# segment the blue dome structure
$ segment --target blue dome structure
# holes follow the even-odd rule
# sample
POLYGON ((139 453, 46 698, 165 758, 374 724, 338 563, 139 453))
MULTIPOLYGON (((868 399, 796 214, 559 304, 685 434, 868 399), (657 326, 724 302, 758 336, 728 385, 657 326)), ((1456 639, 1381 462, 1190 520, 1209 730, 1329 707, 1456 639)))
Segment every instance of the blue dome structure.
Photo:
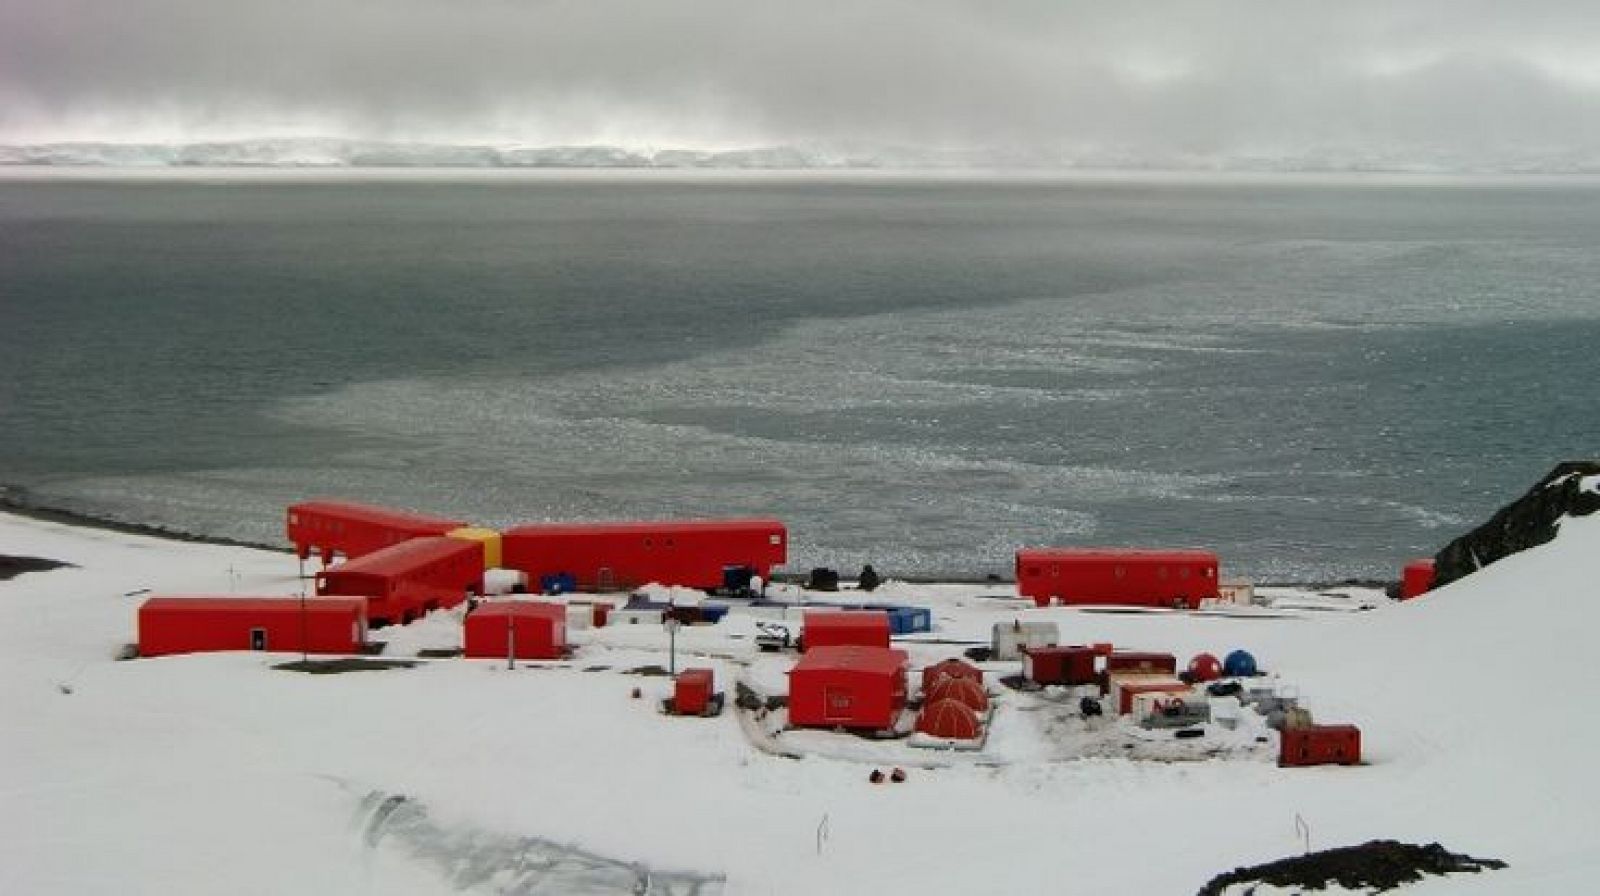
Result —
POLYGON ((1244 650, 1240 649, 1230 652, 1225 658, 1223 664, 1223 674, 1228 677, 1246 677, 1258 675, 1258 669, 1256 661, 1252 654, 1244 650))

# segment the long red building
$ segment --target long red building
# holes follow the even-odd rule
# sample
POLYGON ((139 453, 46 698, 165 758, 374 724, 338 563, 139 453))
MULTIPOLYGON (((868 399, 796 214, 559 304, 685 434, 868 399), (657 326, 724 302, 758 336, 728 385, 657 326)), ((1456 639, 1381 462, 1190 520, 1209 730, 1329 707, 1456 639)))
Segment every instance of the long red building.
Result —
POLYGON ((481 542, 445 537, 424 537, 414 539, 332 566, 316 575, 317 594, 358 595, 367 598, 367 614, 373 625, 407 623, 433 609, 452 607, 463 602, 470 593, 483 593, 483 546, 481 542))
POLYGON ((1022 549, 1016 553, 1016 574, 1019 594, 1032 599, 1037 606, 1087 604, 1197 608, 1203 600, 1218 596, 1219 558, 1209 551, 1087 548, 1022 549))
POLYGON ((147 599, 139 608, 137 623, 140 655, 148 657, 197 652, 248 650, 329 654, 353 654, 361 651, 367 633, 366 600, 353 597, 322 597, 158 596, 147 599))
POLYGON ((467 526, 466 522, 338 500, 315 500, 289 505, 286 517, 286 533, 301 560, 309 558, 314 550, 325 565, 332 563, 335 554, 354 559, 417 537, 439 536, 467 526))
POLYGON ((535 586, 546 576, 571 575, 581 591, 623 590, 651 583, 706 589, 721 587, 725 566, 747 566, 766 579, 772 568, 787 562, 787 530, 779 520, 765 518, 640 522, 527 524, 502 532, 503 566, 524 572, 535 586))

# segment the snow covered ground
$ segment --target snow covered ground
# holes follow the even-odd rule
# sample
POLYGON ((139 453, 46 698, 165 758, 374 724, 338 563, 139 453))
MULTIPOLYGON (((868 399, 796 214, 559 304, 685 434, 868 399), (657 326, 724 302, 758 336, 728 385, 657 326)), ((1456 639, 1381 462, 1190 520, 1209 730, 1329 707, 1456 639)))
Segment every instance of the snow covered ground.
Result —
MULTIPOLYGON (((1592 710, 1593 583, 1600 516, 1567 522, 1555 543, 1508 559, 1416 602, 1279 594, 1273 613, 1116 613, 1028 609, 1003 586, 889 584, 873 597, 933 607, 936 631, 906 640, 915 668, 986 640, 991 624, 1016 618, 1056 620, 1066 643, 1099 641, 1188 655, 1244 647, 1298 690, 1319 721, 1360 724, 1368 765, 1278 770, 1272 744, 1197 761, 1161 762, 1098 754, 1082 758, 1026 697, 993 685, 1007 664, 987 665, 997 702, 991 736, 978 753, 941 754, 818 731, 780 736, 804 758, 768 754, 749 739, 734 711, 709 720, 665 717, 656 708, 669 682, 626 670, 667 661, 663 629, 640 625, 573 632, 575 657, 556 664, 423 659, 415 668, 313 676, 271 668, 288 657, 243 653, 116 661, 144 592, 295 593, 297 562, 288 554, 158 540, 0 515, 0 554, 53 558, 77 565, 0 581, 0 804, 0 893, 475 893, 508 892, 839 893, 1048 892, 1190 894, 1218 872, 1299 852, 1296 817, 1308 823, 1313 849, 1392 837, 1509 861, 1508 870, 1432 880, 1411 892, 1592 893, 1600 876, 1600 791, 1591 772, 1600 724, 1592 710), (911 770, 906 783, 871 786, 867 772, 898 764, 911 770), (1350 602, 1378 604, 1371 612, 1328 612, 1350 602)), ((752 617, 732 614, 721 625, 681 630, 678 661, 715 667, 719 690, 741 678, 774 693, 784 688, 784 660, 754 653, 752 617)), ((460 645, 458 614, 443 611, 408 628, 381 630, 389 657, 460 645)))

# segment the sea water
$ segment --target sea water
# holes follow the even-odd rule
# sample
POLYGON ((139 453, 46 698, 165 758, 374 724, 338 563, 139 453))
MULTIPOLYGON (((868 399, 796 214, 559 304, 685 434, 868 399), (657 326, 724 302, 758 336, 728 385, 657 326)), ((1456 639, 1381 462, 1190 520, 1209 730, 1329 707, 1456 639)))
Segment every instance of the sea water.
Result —
POLYGON ((1600 182, 1562 179, 964 175, 189 172, 181 176, 17 176, 0 176, 0 482, 38 503, 212 535, 280 542, 284 504, 313 496, 345 496, 501 525, 536 520, 772 514, 791 526, 791 569, 873 563, 885 575, 1003 575, 1018 545, 1208 546, 1222 553, 1225 573, 1286 582, 1386 576, 1484 519, 1562 458, 1594 456, 1600 437, 1600 182))

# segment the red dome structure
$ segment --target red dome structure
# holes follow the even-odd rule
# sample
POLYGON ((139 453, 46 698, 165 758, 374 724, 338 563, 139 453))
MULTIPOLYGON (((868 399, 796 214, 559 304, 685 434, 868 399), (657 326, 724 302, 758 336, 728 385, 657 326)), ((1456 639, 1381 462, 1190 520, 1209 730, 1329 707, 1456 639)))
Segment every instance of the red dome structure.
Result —
POLYGON ((959 678, 969 678, 982 685, 983 673, 976 667, 959 659, 951 658, 926 667, 922 671, 922 689, 924 693, 930 693, 940 680, 948 677, 959 678))
POLYGON ((978 738, 981 728, 977 714, 968 706, 956 699, 942 699, 926 704, 919 715, 916 728, 919 732, 940 738, 958 740, 974 740, 978 738))
POLYGON ((956 700, 976 713, 986 712, 989 704, 988 696, 980 682, 967 678, 958 678, 944 677, 934 684, 933 688, 925 694, 926 702, 930 704, 948 699, 956 700))
POLYGON ((1188 665, 1187 669, 1190 680, 1197 683, 1214 681, 1222 676, 1223 670, 1221 660, 1209 653, 1202 652, 1193 657, 1188 665))

